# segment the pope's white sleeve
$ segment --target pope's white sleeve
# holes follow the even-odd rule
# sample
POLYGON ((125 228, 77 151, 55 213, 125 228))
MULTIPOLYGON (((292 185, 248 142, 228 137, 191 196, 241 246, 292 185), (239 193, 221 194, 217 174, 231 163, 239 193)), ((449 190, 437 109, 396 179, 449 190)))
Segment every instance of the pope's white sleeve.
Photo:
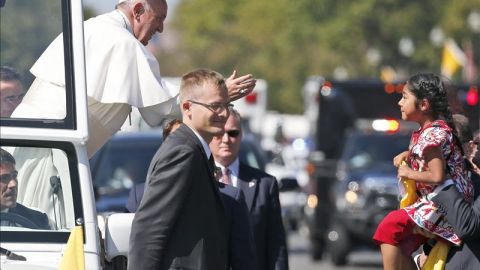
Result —
POLYGON ((164 119, 171 118, 181 119, 181 111, 180 111, 178 95, 177 95, 162 103, 156 105, 140 108, 138 109, 144 120, 148 125, 153 127, 159 125, 164 119))

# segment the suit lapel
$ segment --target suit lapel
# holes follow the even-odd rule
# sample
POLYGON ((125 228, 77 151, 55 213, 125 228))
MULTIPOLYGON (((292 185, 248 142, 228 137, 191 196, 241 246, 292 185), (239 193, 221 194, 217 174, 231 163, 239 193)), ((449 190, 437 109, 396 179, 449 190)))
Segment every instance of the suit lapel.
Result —
POLYGON ((248 167, 243 165, 244 164, 240 163, 239 176, 239 177, 238 181, 239 187, 243 192, 245 196, 245 200, 249 211, 250 214, 255 206, 256 198, 258 193, 259 185, 258 180, 252 177, 248 167))
POLYGON ((205 165, 208 169, 213 180, 215 180, 214 177, 214 172, 210 162, 207 158, 206 153, 201 142, 192 130, 184 124, 182 124, 179 129, 183 131, 183 132, 190 140, 194 142, 196 146, 202 153, 203 160, 205 165))
POLYGON ((218 200, 223 207, 218 187, 216 184, 216 180, 214 174, 214 168, 212 168, 211 162, 207 159, 205 150, 204 149, 202 144, 198 138, 192 130, 184 124, 182 124, 177 130, 181 132, 186 136, 193 142, 194 142, 196 147, 201 151, 202 155, 203 162, 209 173, 210 183, 218 200))

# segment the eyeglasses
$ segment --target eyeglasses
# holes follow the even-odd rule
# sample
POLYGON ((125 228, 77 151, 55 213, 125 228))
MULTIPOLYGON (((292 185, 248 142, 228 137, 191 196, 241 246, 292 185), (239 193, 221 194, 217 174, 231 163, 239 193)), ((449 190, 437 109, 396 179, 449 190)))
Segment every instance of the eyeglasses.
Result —
POLYGON ((189 102, 200 105, 216 113, 221 113, 226 110, 228 110, 231 108, 233 108, 233 104, 226 102, 228 103, 212 103, 208 104, 195 101, 191 100, 188 100, 189 102))
POLYGON ((18 173, 17 171, 13 171, 15 172, 5 174, 1 174, 0 177, 0 182, 5 183, 11 182, 9 181, 12 180, 16 180, 17 178, 18 173))
POLYGON ((224 132, 230 137, 235 138, 239 136, 240 134, 240 130, 231 130, 224 132))

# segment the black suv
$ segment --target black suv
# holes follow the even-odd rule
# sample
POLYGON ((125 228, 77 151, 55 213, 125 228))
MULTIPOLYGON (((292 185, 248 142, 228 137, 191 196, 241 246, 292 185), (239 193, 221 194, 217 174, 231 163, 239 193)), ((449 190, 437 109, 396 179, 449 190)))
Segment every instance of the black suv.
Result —
MULTIPOLYGON (((328 184, 322 183, 329 188, 317 194, 318 202, 310 215, 310 231, 312 239, 312 254, 314 258, 319 259, 324 250, 328 252, 332 261, 336 265, 342 265, 346 263, 347 256, 352 250, 365 246, 375 247, 372 237, 379 223, 388 212, 398 208, 399 203, 397 171, 392 163, 394 156, 408 149, 411 133, 415 127, 406 122, 401 129, 379 131, 371 128, 372 121, 364 121, 363 125, 359 125, 352 131, 347 133, 343 150, 339 159, 333 163, 326 159, 323 163, 328 165, 324 170, 328 177, 323 176, 322 180, 330 179, 328 184)), ((317 173, 320 173, 321 166, 317 166, 317 173)), ((389 121, 395 124, 400 122, 393 120, 389 121)), ((319 192, 323 188, 317 188, 319 192)))
POLYGON ((410 132, 401 132, 393 134, 385 133, 368 133, 361 131, 355 131, 347 137, 347 142, 342 156, 337 166, 337 180, 332 187, 335 211, 331 219, 331 224, 325 236, 326 246, 333 262, 338 265, 345 264, 348 253, 358 245, 373 245, 372 237, 379 223, 388 212, 398 208, 399 203, 398 196, 398 182, 396 169, 392 164, 393 157, 408 148, 410 137, 410 132))

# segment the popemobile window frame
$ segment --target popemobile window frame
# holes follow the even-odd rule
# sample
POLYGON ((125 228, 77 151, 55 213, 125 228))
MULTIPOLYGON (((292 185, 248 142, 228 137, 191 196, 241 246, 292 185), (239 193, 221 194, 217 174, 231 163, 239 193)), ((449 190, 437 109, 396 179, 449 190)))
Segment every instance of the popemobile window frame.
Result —
MULTIPOLYGON (((21 118, 0 118, 1 138, 10 138, 31 140, 34 139, 45 139, 65 141, 85 142, 88 138, 87 102, 86 93, 86 83, 84 59, 83 26, 83 18, 81 1, 61 0, 42 0, 45 4, 40 6, 45 8, 45 12, 56 12, 61 13, 61 30, 63 35, 64 61, 65 78, 66 116, 64 119, 43 119, 21 118)), ((16 18, 23 20, 24 16, 18 13, 25 9, 31 14, 32 10, 28 11, 29 0, 6 0, 3 7, 0 8, 0 13, 17 12, 9 9, 18 9, 16 18)), ((7 37, 2 33, 7 31, 1 31, 0 36, 2 40, 7 37)), ((40 49, 37 58, 42 54, 46 47, 40 49)), ((56 33, 49 41, 50 42, 60 33, 56 33)), ((12 25, 12 22, 4 21, 2 24, 6 23, 12 25)), ((12 63, 4 63, 2 61, 1 65, 7 65, 12 63)), ((29 85, 25 85, 25 90, 28 90, 29 85)), ((25 67, 27 71, 32 66, 25 67)), ((59 16, 59 14, 52 14, 52 16, 59 16)), ((6 52, 2 49, 2 54, 6 52)))
MULTIPOLYGON (((71 143, 65 142, 43 141, 15 140, 3 139, 0 142, 0 147, 11 147, 20 148, 25 147, 32 148, 42 148, 57 149, 64 152, 68 161, 69 180, 71 188, 70 189, 72 201, 73 207, 73 212, 74 220, 70 220, 68 223, 73 224, 77 224, 77 221, 83 221, 84 217, 81 194, 80 179, 77 168, 78 160, 76 153, 75 146, 71 143)), ((48 231, 42 230, 10 230, 3 228, 5 229, 0 230, 0 235, 1 243, 21 243, 25 242, 38 243, 66 243, 70 234, 70 230, 52 230, 48 231)))

